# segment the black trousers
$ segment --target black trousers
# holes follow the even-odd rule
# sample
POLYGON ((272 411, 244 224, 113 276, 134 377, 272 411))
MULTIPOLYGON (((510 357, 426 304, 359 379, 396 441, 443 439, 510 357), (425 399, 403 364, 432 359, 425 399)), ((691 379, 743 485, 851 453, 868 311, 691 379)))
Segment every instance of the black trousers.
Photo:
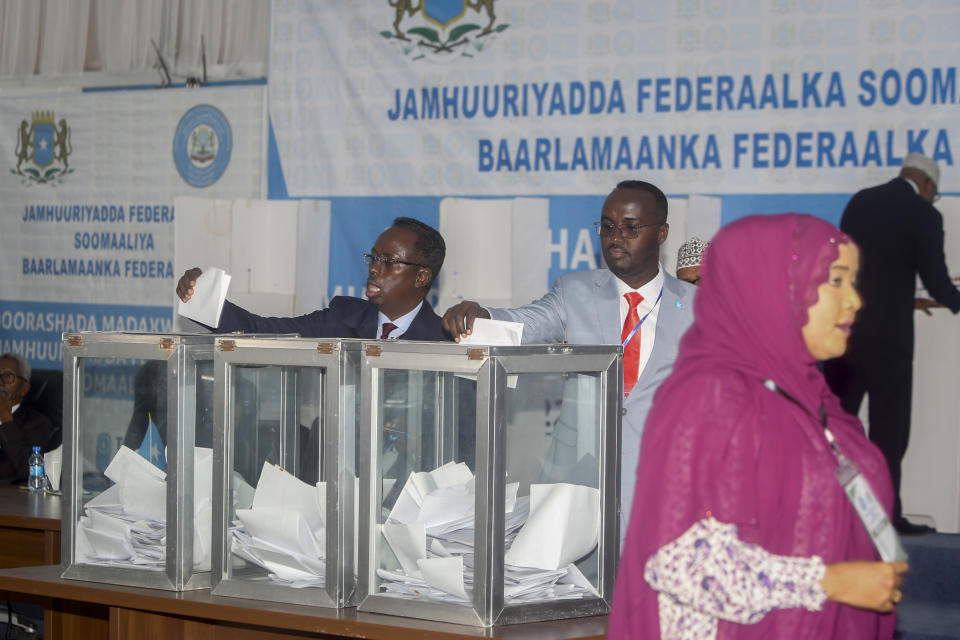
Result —
POLYGON ((911 412, 913 362, 912 354, 896 354, 884 353, 882 345, 875 349, 854 350, 842 357, 825 363, 824 372, 827 382, 840 399, 843 409, 856 416, 865 394, 869 394, 868 420, 869 424, 869 437, 882 451, 889 467, 895 494, 894 523, 902 518, 902 506, 900 498, 901 466, 909 441, 911 412))

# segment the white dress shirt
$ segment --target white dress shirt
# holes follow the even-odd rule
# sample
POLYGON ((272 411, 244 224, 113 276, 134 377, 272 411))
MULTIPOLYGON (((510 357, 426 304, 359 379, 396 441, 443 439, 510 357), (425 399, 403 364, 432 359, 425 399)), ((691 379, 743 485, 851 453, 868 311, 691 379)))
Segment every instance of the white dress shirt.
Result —
MULTIPOLYGON (((653 350, 656 333, 656 324, 660 306, 658 299, 664 283, 663 269, 662 265, 658 265, 657 275, 647 283, 638 289, 634 289, 618 278, 616 280, 620 303, 620 322, 621 330, 629 312, 629 303, 625 297, 626 293, 635 291, 644 298, 637 306, 637 313, 642 320, 645 314, 649 313, 639 330, 640 346, 638 380, 653 350)), ((636 335, 632 340, 638 339, 636 335)))
MULTIPOLYGON (((11 415, 15 414, 18 409, 21 405, 19 403, 17 404, 12 406, 10 411, 11 415)), ((0 424, 4 424, 1 420, 0 424)))
POLYGON ((383 325, 391 321, 397 328, 390 333, 387 339, 396 339, 402 336, 408 329, 414 319, 421 309, 423 302, 421 301, 415 308, 406 314, 392 321, 382 312, 378 312, 378 325, 376 337, 379 339, 382 334, 383 325))

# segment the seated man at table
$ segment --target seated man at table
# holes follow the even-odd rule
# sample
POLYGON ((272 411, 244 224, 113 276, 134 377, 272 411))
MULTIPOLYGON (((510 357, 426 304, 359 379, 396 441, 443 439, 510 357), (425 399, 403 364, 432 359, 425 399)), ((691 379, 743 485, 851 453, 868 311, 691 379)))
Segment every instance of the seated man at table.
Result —
POLYGON ((31 369, 27 360, 18 354, 4 352, 0 357, 0 484, 26 479, 28 475, 28 461, 34 445, 45 448, 50 440, 53 428, 49 418, 33 408, 20 404, 30 389, 30 377, 31 369))
MULTIPOLYGON (((442 266, 445 256, 445 244, 439 232, 422 222, 411 218, 399 217, 379 236, 370 253, 363 256, 369 266, 365 300, 346 296, 333 297, 328 308, 293 318, 268 318, 251 313, 228 301, 224 303, 217 332, 241 331, 263 333, 296 333, 303 337, 387 339, 403 338, 408 340, 445 341, 450 339, 443 329, 441 319, 425 299, 442 266)), ((198 267, 185 271, 175 290, 182 301, 187 301, 192 297, 197 278, 203 273, 198 267)))

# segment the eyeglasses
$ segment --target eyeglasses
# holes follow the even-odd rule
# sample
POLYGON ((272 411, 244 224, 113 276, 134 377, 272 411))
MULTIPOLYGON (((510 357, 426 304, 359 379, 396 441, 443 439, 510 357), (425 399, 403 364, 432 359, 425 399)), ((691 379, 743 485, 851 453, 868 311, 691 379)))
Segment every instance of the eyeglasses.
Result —
POLYGON ((384 256, 375 256, 366 252, 363 256, 364 264, 371 265, 377 262, 385 268, 389 268, 399 264, 419 267, 424 268, 431 268, 426 265, 396 259, 384 256))
POLYGON ((663 225, 661 222, 644 224, 627 223, 621 224, 616 224, 609 222, 595 222, 594 225, 598 234, 602 237, 612 237, 619 230, 623 238, 630 239, 638 237, 640 230, 646 227, 663 225))
POLYGON ((4 384, 8 385, 14 383, 18 379, 28 383, 28 380, 22 376, 9 371, 0 372, 0 380, 4 384))

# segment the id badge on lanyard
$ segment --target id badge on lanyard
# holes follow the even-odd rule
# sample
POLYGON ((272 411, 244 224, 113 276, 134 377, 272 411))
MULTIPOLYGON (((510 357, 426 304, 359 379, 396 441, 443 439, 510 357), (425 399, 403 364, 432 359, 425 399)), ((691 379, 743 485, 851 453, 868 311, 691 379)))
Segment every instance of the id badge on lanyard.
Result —
MULTIPOLYGON (((824 434, 838 462, 835 472, 836 476, 850 503, 858 515, 880 558, 883 562, 904 561, 908 558, 897 533, 872 489, 854 462, 843 455, 832 433, 828 428, 825 409, 821 405, 820 420, 824 430, 824 434)), ((806 407, 770 380, 765 380, 764 385, 767 389, 777 392, 809 414, 811 413, 806 407)))
POLYGON ((854 462, 839 453, 837 467, 835 473, 849 500, 871 538, 880 557, 884 562, 905 561, 907 557, 897 533, 872 489, 854 462))

